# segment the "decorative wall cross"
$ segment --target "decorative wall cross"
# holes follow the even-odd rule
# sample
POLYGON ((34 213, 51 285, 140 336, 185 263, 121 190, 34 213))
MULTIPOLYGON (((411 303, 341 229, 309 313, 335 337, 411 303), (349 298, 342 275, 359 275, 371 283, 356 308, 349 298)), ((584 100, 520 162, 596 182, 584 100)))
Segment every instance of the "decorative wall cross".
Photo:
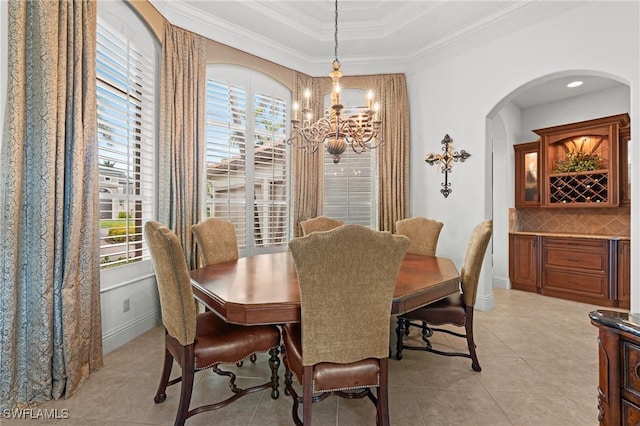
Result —
POLYGON ((442 166, 441 172, 444 173, 444 183, 440 184, 443 188, 440 191, 446 199, 452 191, 450 187, 452 185, 448 181, 448 173, 452 171, 452 167, 453 163, 459 161, 464 162, 471 154, 462 149, 460 152, 454 152, 451 143, 453 141, 447 133, 441 142, 443 145, 442 150, 444 154, 428 153, 425 160, 429 165, 433 165, 437 163, 442 166))

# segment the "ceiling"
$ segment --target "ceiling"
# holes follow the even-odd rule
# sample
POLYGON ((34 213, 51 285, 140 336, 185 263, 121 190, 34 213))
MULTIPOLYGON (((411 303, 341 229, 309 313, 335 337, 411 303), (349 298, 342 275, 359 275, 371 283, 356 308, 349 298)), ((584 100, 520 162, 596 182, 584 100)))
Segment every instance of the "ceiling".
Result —
MULTIPOLYGON (((341 0, 339 4, 338 27, 338 58, 346 75, 408 72, 412 65, 441 51, 460 52, 505 36, 559 13, 578 12, 585 2, 571 1, 542 1, 518 0, 496 1, 472 0, 412 0, 341 0)), ((327 76, 331 68, 335 46, 335 2, 330 0, 149 0, 172 23, 227 45, 313 76, 327 76)), ((610 87, 619 83, 601 77, 583 76, 584 85, 568 91, 565 86, 571 75, 536 86, 519 94, 514 103, 523 108, 610 87)))

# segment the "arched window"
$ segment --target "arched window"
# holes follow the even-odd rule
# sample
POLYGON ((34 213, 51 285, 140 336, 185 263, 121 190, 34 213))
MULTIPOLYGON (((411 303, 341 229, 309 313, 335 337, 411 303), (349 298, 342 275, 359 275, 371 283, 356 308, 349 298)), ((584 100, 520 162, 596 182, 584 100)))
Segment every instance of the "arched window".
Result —
POLYGON ((155 217, 155 175, 157 80, 159 49, 158 44, 145 25, 123 1, 98 2, 96 71, 97 77, 97 99, 99 183, 109 191, 100 191, 100 260, 103 267, 118 266, 148 258, 142 227, 145 221, 155 217))
POLYGON ((206 208, 205 217, 216 217, 228 220, 235 225, 241 254, 248 255, 264 252, 285 250, 290 238, 290 211, 289 204, 290 172, 289 147, 286 143, 288 128, 288 113, 291 94, 288 89, 270 77, 245 67, 226 65, 210 65, 207 70, 206 177, 206 208))

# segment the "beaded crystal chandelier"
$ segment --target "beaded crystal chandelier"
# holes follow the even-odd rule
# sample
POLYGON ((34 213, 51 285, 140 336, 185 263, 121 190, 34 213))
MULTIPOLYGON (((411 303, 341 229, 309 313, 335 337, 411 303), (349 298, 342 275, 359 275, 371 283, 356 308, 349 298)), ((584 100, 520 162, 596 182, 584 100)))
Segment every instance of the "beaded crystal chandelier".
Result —
POLYGON ((290 137, 287 142, 309 153, 315 153, 322 144, 326 145, 327 152, 332 155, 334 163, 338 163, 348 144, 356 154, 380 146, 383 142, 379 135, 381 126, 381 122, 379 118, 379 104, 374 101, 373 91, 369 91, 366 110, 359 110, 353 113, 344 113, 340 98, 340 86, 339 81, 342 74, 338 57, 338 1, 335 0, 335 31, 334 35, 335 43, 335 58, 332 64, 333 71, 329 74, 332 80, 331 106, 327 117, 323 117, 314 122, 310 105, 311 91, 307 88, 304 93, 304 105, 301 110, 298 102, 294 102, 292 116, 292 129, 290 137), (298 118, 301 112, 302 118, 298 118))

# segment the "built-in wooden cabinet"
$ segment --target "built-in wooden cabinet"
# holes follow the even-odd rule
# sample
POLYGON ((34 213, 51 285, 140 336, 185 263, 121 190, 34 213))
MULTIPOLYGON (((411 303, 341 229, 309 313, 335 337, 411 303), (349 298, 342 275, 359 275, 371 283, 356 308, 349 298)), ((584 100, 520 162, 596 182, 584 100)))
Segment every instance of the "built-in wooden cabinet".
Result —
POLYGON ((597 119, 534 130, 540 137, 540 141, 514 145, 515 181, 515 208, 534 207, 569 208, 592 207, 616 207, 630 204, 630 163, 629 159, 630 129, 629 115, 627 113, 597 119))
POLYGON ((541 166, 543 173, 541 196, 541 204, 545 207, 615 207, 619 205, 619 187, 620 183, 619 168, 620 129, 629 125, 629 114, 621 114, 608 117, 534 130, 541 138, 541 166))
POLYGON ((610 262, 611 240, 597 239, 546 237, 542 237, 541 260, 542 273, 541 280, 541 294, 605 306, 615 306, 615 301, 610 296, 611 281, 616 276, 610 273, 610 262))
POLYGON ((538 292, 538 253, 537 255, 539 237, 535 235, 510 234, 509 239, 509 272, 512 288, 522 290, 534 292, 538 292))
POLYGON ((620 141, 619 147, 620 157, 619 171, 620 181, 620 206, 630 206, 631 190, 631 159, 629 155, 630 152, 631 136, 630 126, 628 125, 620 129, 619 139, 620 141))
POLYGON ((514 145, 515 163, 515 208, 540 207, 540 160, 540 141, 535 141, 527 143, 514 145))
POLYGON ((631 281, 630 277, 631 263, 631 253, 630 255, 631 245, 629 240, 618 240, 617 255, 617 298, 619 302, 618 305, 621 308, 630 309, 630 285, 631 281))
POLYGON ((532 233, 509 233, 509 277, 513 289, 536 292, 544 295, 603 306, 629 308, 630 282, 630 241, 604 238, 586 238, 571 236, 551 236, 532 233))

